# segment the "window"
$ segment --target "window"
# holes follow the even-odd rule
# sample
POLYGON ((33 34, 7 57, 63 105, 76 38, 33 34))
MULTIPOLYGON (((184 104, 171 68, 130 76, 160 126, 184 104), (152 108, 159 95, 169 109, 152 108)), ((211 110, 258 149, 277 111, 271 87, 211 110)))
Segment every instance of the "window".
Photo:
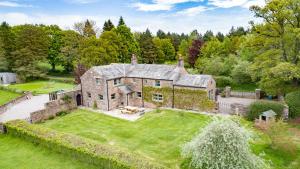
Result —
POLYGON ((101 79, 100 78, 96 78, 96 84, 99 85, 101 84, 101 79))
POLYGON ((111 98, 112 100, 116 98, 116 94, 111 94, 111 98))
POLYGON ((156 87, 160 87, 161 85, 160 81, 158 79, 157 81, 156 79, 155 84, 156 87))
POLYGON ((142 96, 142 93, 140 92, 136 92, 136 96, 139 98, 143 97, 142 96))
POLYGON ((121 79, 120 78, 118 79, 114 79, 114 85, 118 85, 121 84, 121 79))
POLYGON ((99 100, 103 100, 103 95, 98 94, 100 95, 98 95, 99 100))
POLYGON ((92 93, 88 92, 87 93, 88 98, 91 98, 91 94, 92 93))
POLYGON ((163 100, 163 95, 159 94, 153 94, 153 99, 152 97, 153 101, 159 102, 162 102, 163 100))

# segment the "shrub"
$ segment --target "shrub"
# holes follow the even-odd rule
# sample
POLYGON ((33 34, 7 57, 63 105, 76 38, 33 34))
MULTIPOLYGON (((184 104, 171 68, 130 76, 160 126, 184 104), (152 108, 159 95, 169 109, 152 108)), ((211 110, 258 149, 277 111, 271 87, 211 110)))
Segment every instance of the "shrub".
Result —
POLYGON ((190 165, 192 168, 203 169, 263 169, 267 167, 261 159, 253 154, 250 149, 249 143, 248 143, 250 136, 249 132, 245 129, 241 127, 235 122, 229 119, 224 119, 220 120, 216 120, 211 123, 203 129, 201 133, 183 147, 183 156, 191 159, 190 165))
POLYGON ((111 169, 128 169, 132 168, 141 169, 160 168, 164 168, 165 167, 153 163, 148 160, 136 155, 125 152, 113 147, 107 145, 103 145, 91 140, 82 138, 74 135, 61 133, 53 130, 41 127, 37 125, 33 125, 21 120, 14 120, 16 121, 11 121, 5 124, 7 128, 7 133, 14 136, 20 137, 24 139, 39 145, 44 146, 52 150, 74 157, 78 160, 92 164, 96 165, 100 168, 111 169))
POLYGON ((72 97, 68 95, 65 94, 62 98, 62 99, 65 103, 70 104, 72 101, 72 97))
POLYGON ((293 92, 286 95, 285 100, 287 104, 289 107, 289 115, 291 118, 295 118, 300 116, 300 91, 295 91, 297 92, 293 92))
POLYGON ((218 76, 214 77, 216 81, 217 87, 219 87, 223 88, 227 86, 231 86, 233 83, 233 82, 232 78, 224 76, 218 76))
POLYGON ((68 114, 69 113, 65 111, 61 111, 57 113, 56 112, 56 116, 64 116, 68 114))
POLYGON ((249 72, 250 63, 246 61, 239 61, 237 65, 235 65, 233 71, 232 69, 231 75, 233 79, 234 82, 238 84, 247 84, 252 82, 250 73, 249 72))
POLYGON ((288 125, 281 120, 278 120, 278 122, 270 122, 265 132, 270 138, 271 140, 271 148, 275 150, 279 150, 280 152, 289 156, 295 156, 297 153, 297 146, 293 141, 293 140, 289 134, 287 134, 288 129, 288 125))
POLYGON ((253 103, 249 106, 249 112, 248 110, 247 116, 248 120, 254 120, 259 117, 260 114, 265 111, 272 110, 277 113, 277 118, 280 117, 278 118, 282 117, 283 111, 285 106, 282 104, 277 102, 263 101, 257 101, 253 103))

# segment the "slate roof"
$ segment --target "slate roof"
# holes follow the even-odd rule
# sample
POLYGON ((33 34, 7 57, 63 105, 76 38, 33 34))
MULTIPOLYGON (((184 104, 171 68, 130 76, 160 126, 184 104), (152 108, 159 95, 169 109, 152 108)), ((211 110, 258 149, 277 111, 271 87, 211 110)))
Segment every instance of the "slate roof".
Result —
POLYGON ((269 110, 264 112, 263 111, 262 116, 269 117, 273 117, 277 115, 273 110, 269 110))
POLYGON ((106 79, 112 79, 124 77, 132 77, 141 78, 158 79, 171 80, 173 81, 175 85, 185 86, 198 87, 204 88, 207 87, 209 80, 213 77, 209 75, 191 75, 184 73, 180 73, 180 71, 178 71, 178 67, 175 65, 171 65, 149 64, 138 64, 134 65, 128 64, 110 64, 112 65, 98 66, 91 68, 106 79))

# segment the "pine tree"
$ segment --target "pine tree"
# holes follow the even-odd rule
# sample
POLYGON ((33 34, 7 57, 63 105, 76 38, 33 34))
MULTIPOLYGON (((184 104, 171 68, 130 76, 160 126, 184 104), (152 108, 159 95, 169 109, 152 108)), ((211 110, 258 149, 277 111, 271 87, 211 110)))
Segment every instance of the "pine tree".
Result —
POLYGON ((111 21, 110 18, 107 22, 106 20, 103 27, 103 32, 106 31, 110 31, 115 27, 111 21))
POLYGON ((2 40, 2 44, 3 56, 5 57, 5 61, 6 61, 8 67, 6 68, 10 71, 11 71, 13 63, 14 63, 14 59, 12 53, 15 49, 15 37, 12 31, 10 26, 5 22, 3 22, 0 27, 0 37, 2 40))
POLYGON ((84 26, 83 30, 83 34, 85 37, 89 37, 96 36, 96 31, 95 33, 94 27, 95 23, 92 21, 86 20, 84 26))
POLYGON ((119 20, 118 26, 125 25, 126 25, 124 20, 122 16, 121 16, 119 20))
POLYGON ((148 28, 146 31, 147 32, 142 33, 140 38, 139 41, 141 52, 141 59, 143 63, 152 64, 157 62, 158 56, 156 48, 153 42, 153 38, 148 28))

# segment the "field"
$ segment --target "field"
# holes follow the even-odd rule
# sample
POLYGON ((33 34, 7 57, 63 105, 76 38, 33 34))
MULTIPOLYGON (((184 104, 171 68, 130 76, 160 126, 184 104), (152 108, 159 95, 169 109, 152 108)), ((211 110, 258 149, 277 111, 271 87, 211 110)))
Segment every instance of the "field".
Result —
MULTIPOLYGON (((83 110, 77 110, 72 113, 63 117, 59 117, 41 124, 41 125, 63 132, 71 133, 77 135, 98 141, 102 143, 113 145, 122 148, 131 152, 139 153, 154 159, 154 160, 172 168, 180 168, 180 165, 183 161, 180 155, 181 146, 188 141, 202 128, 210 122, 211 118, 210 116, 182 112, 178 111, 164 110, 160 112, 154 112, 147 114, 136 122, 130 122, 114 118, 101 114, 90 112, 83 110)), ((263 158, 270 162, 272 168, 281 169, 286 168, 295 169, 300 164, 299 151, 298 152, 298 157, 287 154, 282 155, 282 151, 270 149, 270 139, 261 132, 253 128, 253 123, 243 120, 242 119, 242 124, 255 133, 255 136, 251 143, 252 150, 258 155, 264 154, 263 158)))
POLYGON ((24 140, 7 135, 0 134, 0 163, 0 169, 16 169, 20 168, 33 169, 42 169, 46 168, 53 169, 81 169, 86 168, 93 169, 97 167, 92 166, 85 163, 79 162, 71 157, 66 156, 38 146, 24 140))
POLYGON ((0 100, 0 105, 2 105, 20 96, 22 94, 17 93, 4 90, 1 90, 0 88, 0 97, 1 95, 0 100))
POLYGON ((63 89, 66 90, 71 89, 75 86, 72 84, 59 82, 53 81, 35 81, 31 82, 19 84, 16 84, 8 86, 10 88, 19 90, 24 91, 29 91, 34 93, 35 94, 46 94, 55 91, 63 89))

